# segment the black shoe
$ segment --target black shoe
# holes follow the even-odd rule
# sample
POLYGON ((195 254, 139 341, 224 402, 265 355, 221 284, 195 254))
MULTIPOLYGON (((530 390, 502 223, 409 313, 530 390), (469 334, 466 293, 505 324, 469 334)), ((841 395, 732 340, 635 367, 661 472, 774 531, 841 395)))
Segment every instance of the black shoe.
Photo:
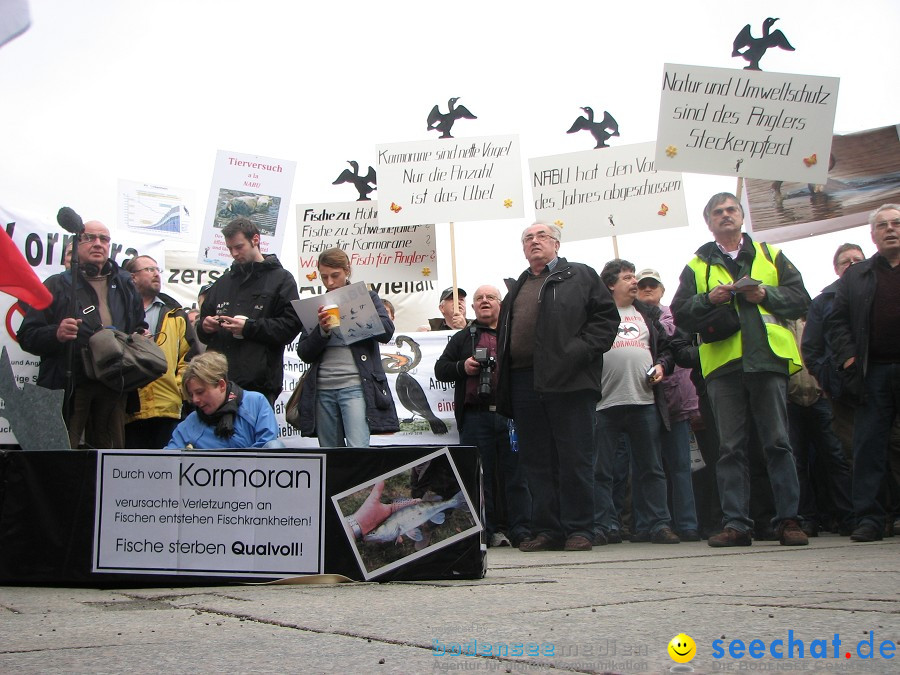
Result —
POLYGON ((602 546, 607 545, 608 539, 606 535, 602 531, 594 534, 592 542, 592 546, 602 546))
POLYGON ((676 544, 680 543, 679 537, 674 533, 670 527, 662 527, 651 535, 650 540, 652 544, 676 544))
POLYGON ((682 542, 696 542, 701 541, 701 537, 698 530, 690 529, 682 531, 678 535, 682 542))
POLYGON ((606 539, 609 544, 618 544, 622 543, 623 539, 621 533, 617 530, 611 530, 606 533, 606 539))
POLYGON ((565 551, 588 551, 592 550, 592 541, 583 535, 573 535, 568 537, 564 544, 563 549, 565 551))
POLYGON ((747 546, 751 546, 752 542, 751 536, 749 532, 742 532, 730 527, 725 527, 721 533, 708 538, 708 545, 711 547, 724 547, 747 546))
POLYGON ((850 536, 850 540, 856 542, 870 542, 882 540, 883 535, 879 528, 869 523, 864 523, 856 527, 850 536))
POLYGON ((521 542, 518 549, 523 552, 552 551, 558 551, 563 550, 563 543, 553 539, 548 535, 541 533, 531 539, 521 542))
POLYGON ((633 543, 646 543, 650 541, 650 536, 649 532, 643 531, 645 532, 636 532, 631 535, 630 541, 633 543))
POLYGON ((801 530, 809 537, 819 537, 819 528, 818 524, 812 521, 803 521, 800 525, 801 530))

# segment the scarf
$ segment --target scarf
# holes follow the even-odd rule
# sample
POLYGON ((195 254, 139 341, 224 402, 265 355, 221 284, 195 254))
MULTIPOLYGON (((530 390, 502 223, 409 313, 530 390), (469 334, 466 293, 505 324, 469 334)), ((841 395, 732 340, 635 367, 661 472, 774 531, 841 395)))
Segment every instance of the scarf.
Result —
POLYGON ((210 426, 215 426, 215 433, 217 437, 228 439, 234 435, 234 425, 236 416, 243 397, 243 391, 235 382, 228 382, 225 401, 216 411, 208 415, 197 409, 198 418, 204 423, 210 426))

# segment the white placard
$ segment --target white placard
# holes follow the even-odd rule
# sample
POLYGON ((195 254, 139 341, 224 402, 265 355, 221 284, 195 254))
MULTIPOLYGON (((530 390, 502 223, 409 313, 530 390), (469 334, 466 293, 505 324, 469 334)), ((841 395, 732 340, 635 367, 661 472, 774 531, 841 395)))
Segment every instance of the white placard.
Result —
POLYGON ((118 205, 119 219, 118 224, 120 228, 143 234, 187 239, 191 239, 191 218, 190 213, 193 208, 194 192, 189 190, 120 179, 118 183, 118 205))
POLYGON ((261 454, 242 452, 133 452, 117 451, 98 451, 93 572, 104 572, 276 577, 323 573, 325 455, 261 454))
POLYGON ((382 228, 377 224, 378 206, 376 201, 297 204, 297 238, 299 270, 311 282, 317 278, 317 260, 320 252, 330 248, 341 248, 348 254, 354 276, 366 278, 370 282, 422 281, 434 277, 438 268, 434 224, 413 225, 394 228, 382 228))
POLYGON ((198 262, 226 267, 231 265, 232 259, 221 234, 221 229, 234 219, 242 216, 250 219, 260 229, 260 247, 263 253, 280 255, 288 214, 296 165, 294 161, 271 158, 218 150, 198 256, 198 262))
POLYGON ((361 340, 383 334, 385 330, 365 283, 356 282, 325 293, 316 297, 292 300, 291 303, 307 333, 318 328, 318 308, 323 305, 334 304, 339 305, 340 317, 340 326, 332 329, 332 339, 335 344, 352 344, 361 340))
POLYGON ((658 169, 776 180, 788 180, 806 183, 825 183, 828 170, 839 83, 839 78, 670 64, 665 64, 661 92, 656 160, 658 169))
POLYGON ((529 161, 536 218, 540 221, 557 224, 563 231, 565 241, 577 241, 607 236, 684 226, 688 225, 681 173, 658 171, 655 167, 655 143, 647 143, 536 158, 529 161))
POLYGON ((377 221, 382 228, 427 223, 523 218, 522 170, 517 135, 504 136, 459 138, 377 145, 377 170, 380 207, 377 221))

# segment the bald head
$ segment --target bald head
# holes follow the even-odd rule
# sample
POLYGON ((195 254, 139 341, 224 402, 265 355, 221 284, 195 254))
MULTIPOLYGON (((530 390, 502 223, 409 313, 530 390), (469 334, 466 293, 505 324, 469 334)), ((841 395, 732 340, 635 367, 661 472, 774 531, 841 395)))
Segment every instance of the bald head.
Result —
POLYGON ((476 319, 479 323, 495 328, 498 322, 500 310, 500 291, 495 287, 491 285, 482 285, 477 288, 473 296, 473 309, 475 313, 476 319))

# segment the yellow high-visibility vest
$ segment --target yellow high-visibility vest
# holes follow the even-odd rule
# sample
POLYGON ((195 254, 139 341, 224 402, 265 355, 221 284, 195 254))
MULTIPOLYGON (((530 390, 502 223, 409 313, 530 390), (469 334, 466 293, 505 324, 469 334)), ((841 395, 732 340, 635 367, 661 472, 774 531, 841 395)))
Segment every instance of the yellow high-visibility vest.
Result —
MULTIPOLYGON (((789 374, 793 374, 802 368, 802 360, 793 334, 782 321, 769 312, 760 304, 755 304, 765 328, 769 345, 775 355, 787 361, 789 374)), ((742 357, 742 331, 738 330, 735 334, 723 340, 709 343, 701 343, 699 350, 702 373, 705 378, 717 369, 742 357)), ((698 293, 708 293, 710 289, 723 284, 730 285, 735 281, 726 267, 720 264, 710 265, 696 256, 687 264, 695 273, 695 281, 698 293)), ((764 251, 763 246, 757 242, 753 242, 755 253, 750 276, 768 286, 778 286, 779 282, 777 269, 773 261, 780 249, 767 246, 768 251, 764 251)))

